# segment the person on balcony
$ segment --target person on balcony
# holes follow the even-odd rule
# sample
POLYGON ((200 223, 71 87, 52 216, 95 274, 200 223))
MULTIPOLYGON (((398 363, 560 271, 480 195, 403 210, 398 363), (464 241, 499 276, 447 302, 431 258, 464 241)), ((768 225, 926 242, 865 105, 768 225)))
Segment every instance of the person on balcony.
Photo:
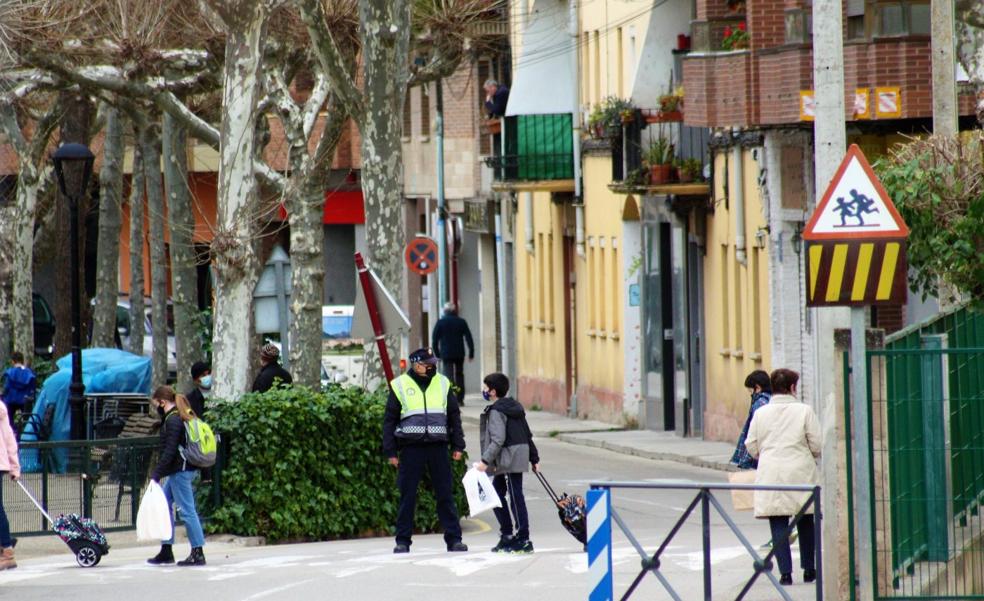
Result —
POLYGON ((496 119, 501 118, 505 115, 509 94, 509 88, 499 84, 495 79, 488 79, 483 86, 486 93, 485 102, 485 107, 489 118, 496 119))

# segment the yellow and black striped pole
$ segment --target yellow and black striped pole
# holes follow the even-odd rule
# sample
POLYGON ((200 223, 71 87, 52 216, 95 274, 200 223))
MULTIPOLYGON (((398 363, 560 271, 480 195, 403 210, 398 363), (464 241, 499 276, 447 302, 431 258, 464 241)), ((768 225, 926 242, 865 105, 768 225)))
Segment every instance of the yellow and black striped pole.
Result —
POLYGON ((906 303, 907 287, 906 239, 886 239, 862 241, 817 241, 807 243, 807 306, 880 305, 898 305, 906 303))

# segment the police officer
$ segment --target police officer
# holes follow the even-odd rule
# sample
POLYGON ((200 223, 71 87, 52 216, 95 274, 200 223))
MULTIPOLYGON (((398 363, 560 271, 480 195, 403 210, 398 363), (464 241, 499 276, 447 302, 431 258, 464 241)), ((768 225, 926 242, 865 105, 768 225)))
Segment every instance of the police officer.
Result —
POLYGON ((436 371, 438 360, 431 348, 423 348, 409 355, 410 369, 390 382, 390 390, 383 423, 383 448, 391 465, 398 468, 398 485, 401 496, 397 519, 395 553, 407 553, 411 544, 418 485, 425 469, 429 472, 437 503, 438 515, 444 529, 444 538, 449 552, 463 552, 469 549, 461 541, 462 533, 452 491, 452 477, 448 446, 455 462, 461 459, 465 444, 458 404, 452 393, 450 380, 436 371))

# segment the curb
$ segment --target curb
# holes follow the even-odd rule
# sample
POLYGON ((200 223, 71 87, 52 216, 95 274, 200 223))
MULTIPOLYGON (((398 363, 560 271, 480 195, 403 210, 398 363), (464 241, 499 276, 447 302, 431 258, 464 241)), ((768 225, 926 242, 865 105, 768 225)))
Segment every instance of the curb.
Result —
POLYGON ((573 433, 568 434, 560 434, 554 438, 566 443, 603 449, 618 453, 654 460, 670 461, 724 472, 734 472, 738 469, 730 463, 670 452, 644 450, 621 444, 580 437, 573 433))

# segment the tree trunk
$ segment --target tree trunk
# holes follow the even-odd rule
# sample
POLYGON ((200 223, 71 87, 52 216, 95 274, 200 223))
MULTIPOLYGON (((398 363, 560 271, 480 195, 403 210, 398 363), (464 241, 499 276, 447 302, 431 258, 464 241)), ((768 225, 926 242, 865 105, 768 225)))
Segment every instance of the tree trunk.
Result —
MULTIPOLYGON (((406 0, 361 0, 359 4, 363 49, 365 112, 362 122, 362 187, 365 199, 366 233, 369 266, 375 271, 386 288, 398 298, 402 297, 404 272, 402 259, 405 242, 402 171, 402 109, 408 76, 408 62, 411 3, 406 0)), ((387 335, 387 344, 393 362, 398 359, 398 337, 387 335)))
POLYGON ((192 381, 190 375, 191 366, 204 358, 201 336, 199 330, 199 315, 197 299, 197 272, 193 238, 195 222, 188 180, 187 155, 187 131, 171 114, 165 114, 163 120, 164 175, 167 194, 168 217, 170 228, 170 247, 172 298, 177 358, 177 380, 180 391, 190 388, 192 381))
MULTIPOLYGON (((77 143, 88 145, 90 140, 93 114, 93 106, 88 97, 78 92, 63 92, 60 103, 64 110, 60 131, 60 143, 77 143)), ((54 347, 56 354, 64 355, 70 353, 72 348, 72 331, 73 317, 71 309, 71 295, 70 286, 65 286, 66 294, 60 294, 55 297, 53 310, 55 315, 56 327, 54 347)), ((56 282, 71 282, 71 269, 70 244, 57 244, 55 252, 55 268, 56 282)), ((54 221, 55 231, 68 238, 71 225, 70 212, 68 202, 59 192, 54 206, 55 216, 54 221)), ((85 258, 85 219, 89 206, 89 191, 80 199, 78 228, 79 236, 79 257, 85 258)), ((84 258, 78 266, 79 276, 81 319, 83 331, 85 327, 85 316, 88 312, 88 300, 85 293, 85 268, 84 258)), ((85 345, 84 334, 82 340, 85 345)))
POLYGON ((120 212, 122 193, 122 166, 124 150, 122 118, 119 109, 107 103, 102 107, 105 114, 105 136, 102 167, 100 173, 99 230, 96 269, 96 299, 93 315, 92 346, 99 348, 115 348, 117 336, 116 323, 117 297, 119 290, 119 241, 121 222, 120 212))
POLYGON ((258 277, 259 263, 254 247, 255 221, 258 205, 258 185, 253 173, 255 156, 255 112, 260 91, 258 77, 262 56, 261 48, 269 10, 266 2, 253 2, 243 6, 229 2, 224 17, 227 27, 223 77, 216 230, 212 245, 215 259, 216 290, 214 332, 213 394, 218 398, 235 399, 249 389, 253 291, 258 277))
POLYGON ((151 268, 151 287, 152 367, 153 371, 152 386, 155 388, 166 383, 168 375, 167 278, 167 258, 165 250, 164 232, 165 228, 164 191, 161 170, 161 141, 159 125, 156 120, 150 121, 140 128, 139 136, 143 157, 143 165, 147 194, 147 211, 149 219, 150 262, 151 268))
POLYGON ((144 265, 145 194, 144 162, 139 142, 134 146, 134 155, 130 195, 130 220, 129 224, 130 242, 130 288, 129 293, 130 313, 129 352, 138 355, 143 355, 144 325, 144 265))
POLYGON ((12 311, 6 314, 12 323, 12 337, 13 349, 21 352, 27 357, 32 357, 34 353, 33 318, 33 254, 35 213, 38 194, 41 183, 36 170, 32 167, 20 170, 16 198, 16 212, 12 220, 16 242, 12 264, 12 311))
POLYGON ((300 185, 298 190, 287 198, 290 227, 292 286, 290 307, 291 321, 289 331, 291 372, 295 382, 316 389, 320 388, 322 333, 321 327, 325 269, 324 258, 324 230, 322 222, 324 206, 324 193, 317 178, 308 177, 300 185))

